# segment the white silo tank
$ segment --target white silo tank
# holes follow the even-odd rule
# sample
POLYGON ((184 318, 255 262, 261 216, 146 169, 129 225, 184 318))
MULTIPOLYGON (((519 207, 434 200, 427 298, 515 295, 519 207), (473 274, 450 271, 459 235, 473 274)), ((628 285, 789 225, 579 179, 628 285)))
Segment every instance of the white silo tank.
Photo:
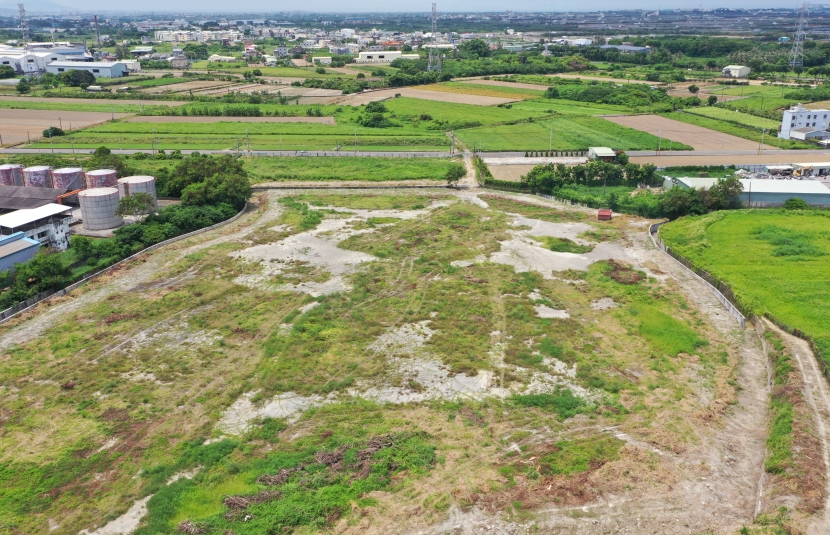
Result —
POLYGON ((88 171, 86 174, 86 188, 98 188, 109 187, 113 188, 117 186, 117 174, 115 170, 105 169, 88 171))
POLYGON ((114 188, 93 188, 80 191, 78 195, 83 223, 83 228, 87 230, 101 230, 114 228, 123 224, 123 219, 116 214, 116 210, 118 206, 119 196, 118 189, 114 188))
POLYGON ((51 173, 51 167, 47 166, 34 166, 23 169, 24 186, 51 188, 52 186, 51 173))
POLYGON ((132 176, 123 178, 117 180, 119 193, 121 198, 127 197, 135 193, 146 193, 152 196, 155 201, 155 207, 158 208, 156 189, 156 179, 151 176, 132 176))
POLYGON ((0 166, 0 185, 23 186, 23 166, 19 164, 5 164, 0 166))
POLYGON ((53 170, 52 173, 53 187, 55 188, 67 190, 75 190, 83 188, 84 182, 84 176, 83 169, 78 167, 70 167, 53 170))

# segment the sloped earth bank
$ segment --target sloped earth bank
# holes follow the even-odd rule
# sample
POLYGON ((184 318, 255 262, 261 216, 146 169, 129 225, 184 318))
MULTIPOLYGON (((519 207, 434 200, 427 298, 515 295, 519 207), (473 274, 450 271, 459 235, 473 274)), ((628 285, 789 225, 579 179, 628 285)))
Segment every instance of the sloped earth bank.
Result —
POLYGON ((151 253, 133 265, 0 327, 0 463, 0 526, 14 533, 107 533, 133 529, 140 514, 138 533, 176 532, 178 526, 208 533, 264 533, 266 520, 276 531, 433 534, 454 533, 733 533, 752 522, 763 462, 767 404, 766 365, 756 335, 741 330, 701 284, 649 244, 646 221, 622 216, 609 225, 593 222, 592 213, 532 197, 437 191, 389 196, 367 191, 279 203, 276 192, 259 198, 249 214, 229 226, 151 253), (550 250, 541 239, 557 238, 592 250, 580 254, 550 250), (334 501, 315 516, 302 516, 324 496, 334 501), (187 470, 198 472, 192 480, 170 481, 170 475, 187 470))

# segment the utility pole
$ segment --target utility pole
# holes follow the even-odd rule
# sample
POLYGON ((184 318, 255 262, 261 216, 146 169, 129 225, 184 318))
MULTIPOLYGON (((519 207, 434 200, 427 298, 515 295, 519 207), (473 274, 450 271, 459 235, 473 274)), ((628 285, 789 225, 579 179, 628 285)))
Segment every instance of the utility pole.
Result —
POLYGON ((766 129, 763 129, 762 132, 762 138, 760 142, 759 143, 758 154, 762 154, 762 147, 765 136, 766 129))
POLYGON ((94 20, 96 35, 98 48, 100 49, 101 45, 100 30, 99 32, 98 14, 94 15, 94 20))
POLYGON ((549 147, 549 154, 552 150, 552 125, 550 128, 549 147))
POLYGON ((657 152, 659 156, 659 154, 661 150, 662 132, 662 128, 660 128, 660 132, 658 142, 658 148, 657 152))

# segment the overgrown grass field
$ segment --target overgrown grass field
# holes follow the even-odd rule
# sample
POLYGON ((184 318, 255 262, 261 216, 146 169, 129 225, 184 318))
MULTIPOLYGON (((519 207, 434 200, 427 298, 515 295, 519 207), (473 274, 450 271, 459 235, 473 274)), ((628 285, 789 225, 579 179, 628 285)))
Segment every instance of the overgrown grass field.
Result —
POLYGON ((316 181, 328 180, 335 181, 386 181, 427 179, 432 180, 443 180, 452 163, 458 160, 430 158, 379 158, 345 157, 330 158, 318 157, 302 157, 268 158, 257 157, 245 159, 245 167, 253 183, 285 180, 316 181))
POLYGON ((687 217, 660 227, 660 235, 668 245, 728 284, 748 309, 759 315, 770 313, 792 327, 801 329, 815 339, 826 362, 830 363, 830 289, 823 282, 830 267, 830 241, 826 232, 829 214, 821 211, 742 210, 725 212, 716 212, 705 216, 687 217))

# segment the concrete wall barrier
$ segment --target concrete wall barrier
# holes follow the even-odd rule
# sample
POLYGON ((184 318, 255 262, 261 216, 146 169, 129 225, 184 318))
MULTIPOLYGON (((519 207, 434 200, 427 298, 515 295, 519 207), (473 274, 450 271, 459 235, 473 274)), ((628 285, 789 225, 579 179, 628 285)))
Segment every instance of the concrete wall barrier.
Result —
POLYGON ((152 251, 171 244, 218 228, 236 221, 247 211, 248 205, 247 202, 242 210, 231 218, 213 225, 157 243, 109 266, 85 276, 80 280, 58 291, 48 290, 14 306, 0 312, 0 324, 4 323, 35 306, 39 303, 50 298, 63 296, 92 280, 120 268, 126 264, 152 251))

